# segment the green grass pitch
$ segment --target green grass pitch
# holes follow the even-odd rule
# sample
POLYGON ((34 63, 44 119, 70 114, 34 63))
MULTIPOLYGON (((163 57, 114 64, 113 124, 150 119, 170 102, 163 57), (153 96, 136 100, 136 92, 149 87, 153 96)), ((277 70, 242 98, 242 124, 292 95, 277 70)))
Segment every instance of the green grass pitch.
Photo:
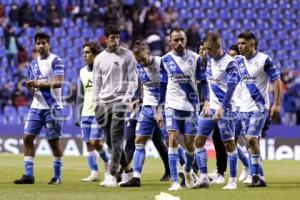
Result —
MULTIPOLYGON (((80 182, 81 178, 86 177, 89 173, 85 157, 64 157, 63 181, 62 185, 46 185, 52 176, 52 158, 44 156, 37 156, 35 160, 35 173, 36 183, 33 185, 15 185, 11 182, 23 174, 23 156, 17 155, 0 154, 0 200, 24 200, 28 199, 33 200, 112 200, 154 200, 156 195, 162 192, 167 192, 170 182, 160 182, 158 181, 164 171, 160 159, 156 159, 150 158, 146 159, 142 177, 142 188, 101 188, 97 182, 93 183, 84 183, 80 182)), ((291 199, 293 200, 300 199, 300 161, 282 160, 284 161, 264 161, 264 167, 266 179, 268 184, 268 188, 247 188, 241 184, 238 185, 238 190, 234 191, 225 191, 220 188, 224 185, 213 185, 208 189, 200 189, 196 190, 183 188, 180 192, 169 192, 173 195, 180 197, 181 200, 230 199, 240 199, 244 200, 249 199, 254 200, 267 199, 274 200, 278 199, 282 200, 291 199)), ((100 161, 101 181, 103 178, 103 163, 100 161)), ((210 171, 214 166, 215 160, 209 160, 210 171)), ((239 163, 240 168, 241 170, 241 164, 239 163)))

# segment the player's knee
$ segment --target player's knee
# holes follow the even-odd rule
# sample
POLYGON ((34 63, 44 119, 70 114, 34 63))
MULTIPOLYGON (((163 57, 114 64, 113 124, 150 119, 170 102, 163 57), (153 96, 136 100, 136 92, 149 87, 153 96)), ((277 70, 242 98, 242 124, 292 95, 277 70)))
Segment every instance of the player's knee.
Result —
POLYGON ((249 144, 250 148, 253 148, 258 145, 258 141, 257 138, 253 137, 247 137, 247 143, 249 144))
POLYGON ((227 152, 233 152, 236 148, 235 143, 232 139, 232 141, 228 141, 224 142, 224 145, 227 152))
POLYGON ((29 135, 25 135, 23 138, 23 141, 24 145, 32 145, 34 142, 34 138, 29 135))
POLYGON ((195 150, 194 144, 190 143, 192 144, 186 144, 186 148, 188 152, 194 152, 195 150))
POLYGON ((135 142, 135 144, 145 144, 147 139, 148 138, 140 137, 136 137, 135 142))
POLYGON ((196 148, 200 148, 204 147, 206 140, 206 139, 200 136, 197 136, 195 140, 195 146, 196 148))

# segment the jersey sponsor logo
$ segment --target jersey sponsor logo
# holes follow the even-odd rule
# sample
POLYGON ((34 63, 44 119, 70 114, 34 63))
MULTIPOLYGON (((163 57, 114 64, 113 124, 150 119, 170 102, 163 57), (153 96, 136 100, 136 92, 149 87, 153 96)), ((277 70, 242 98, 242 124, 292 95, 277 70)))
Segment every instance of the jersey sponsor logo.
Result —
POLYGON ((180 74, 171 74, 170 77, 171 80, 177 82, 190 82, 191 80, 191 79, 190 75, 180 74))
POLYGON ((242 78, 241 81, 242 82, 247 84, 248 83, 256 83, 257 81, 257 76, 246 76, 242 78))
POLYGON ((210 84, 217 85, 221 85, 221 80, 213 78, 214 77, 208 77, 207 79, 210 84))

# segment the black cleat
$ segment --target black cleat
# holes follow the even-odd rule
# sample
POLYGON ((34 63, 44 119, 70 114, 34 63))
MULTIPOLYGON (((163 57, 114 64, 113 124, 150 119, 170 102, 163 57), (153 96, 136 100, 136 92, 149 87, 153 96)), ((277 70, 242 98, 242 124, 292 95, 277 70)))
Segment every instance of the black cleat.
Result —
POLYGON ((256 175, 252 177, 252 181, 251 183, 246 186, 248 187, 267 187, 266 182, 264 180, 260 179, 260 177, 256 175))
POLYGON ((120 169, 118 173, 116 175, 116 179, 118 183, 122 181, 122 177, 123 169, 120 169))
POLYGON ((62 179, 53 177, 48 183, 50 185, 57 185, 61 184, 61 180, 62 179))
POLYGON ((180 183, 181 187, 186 187, 185 180, 185 178, 183 172, 179 172, 179 177, 182 179, 180 183))
POLYGON ((141 185, 140 178, 133 177, 133 178, 128 181, 128 182, 120 184, 120 187, 141 187, 141 185))
POLYGON ((170 181, 171 177, 170 174, 164 174, 162 178, 159 180, 164 182, 165 181, 170 181))
POLYGON ((19 179, 14 180, 14 183, 17 184, 34 184, 35 180, 34 176, 31 177, 31 176, 24 175, 19 179))

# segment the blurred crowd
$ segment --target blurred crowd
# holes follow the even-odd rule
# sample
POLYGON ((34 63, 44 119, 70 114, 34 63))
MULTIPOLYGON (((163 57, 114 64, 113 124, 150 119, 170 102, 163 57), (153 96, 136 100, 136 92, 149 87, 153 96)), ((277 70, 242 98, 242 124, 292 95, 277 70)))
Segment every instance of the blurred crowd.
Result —
MULTIPOLYGON (((134 41, 138 39, 145 39, 149 45, 153 54, 159 56, 169 51, 168 35, 168 31, 175 26, 181 26, 178 21, 178 13, 175 8, 169 7, 162 9, 160 1, 142 0, 92 0, 88 1, 80 0, 53 0, 42 3, 38 3, 33 6, 23 0, 21 4, 12 3, 8 12, 3 4, 0 3, 0 23, 3 29, 5 52, 7 63, 2 62, 1 74, 10 74, 11 77, 1 76, 0 81, 0 111, 3 112, 3 108, 7 105, 20 106, 28 106, 33 95, 23 86, 28 76, 30 61, 37 56, 37 52, 32 47, 24 46, 17 39, 30 27, 38 28, 46 26, 53 30, 56 27, 60 27, 64 18, 70 19, 74 22, 79 18, 87 22, 89 27, 104 27, 105 24, 118 24, 121 29, 121 42, 124 47, 131 48, 134 41)), ((277 122, 289 125, 300 124, 300 82, 299 71, 291 70, 286 66, 278 66, 281 70, 281 75, 283 83, 282 111, 282 118, 277 122)), ((202 39, 198 31, 199 25, 192 20, 187 24, 185 24, 187 36, 187 47, 192 50, 196 50, 198 42, 202 39)), ((74 104, 76 96, 76 87, 74 84, 73 91, 74 94, 66 99, 67 102, 74 104)), ((105 47, 104 36, 95 36, 103 47, 105 47)), ((272 59, 276 60, 276 57, 272 59)))

